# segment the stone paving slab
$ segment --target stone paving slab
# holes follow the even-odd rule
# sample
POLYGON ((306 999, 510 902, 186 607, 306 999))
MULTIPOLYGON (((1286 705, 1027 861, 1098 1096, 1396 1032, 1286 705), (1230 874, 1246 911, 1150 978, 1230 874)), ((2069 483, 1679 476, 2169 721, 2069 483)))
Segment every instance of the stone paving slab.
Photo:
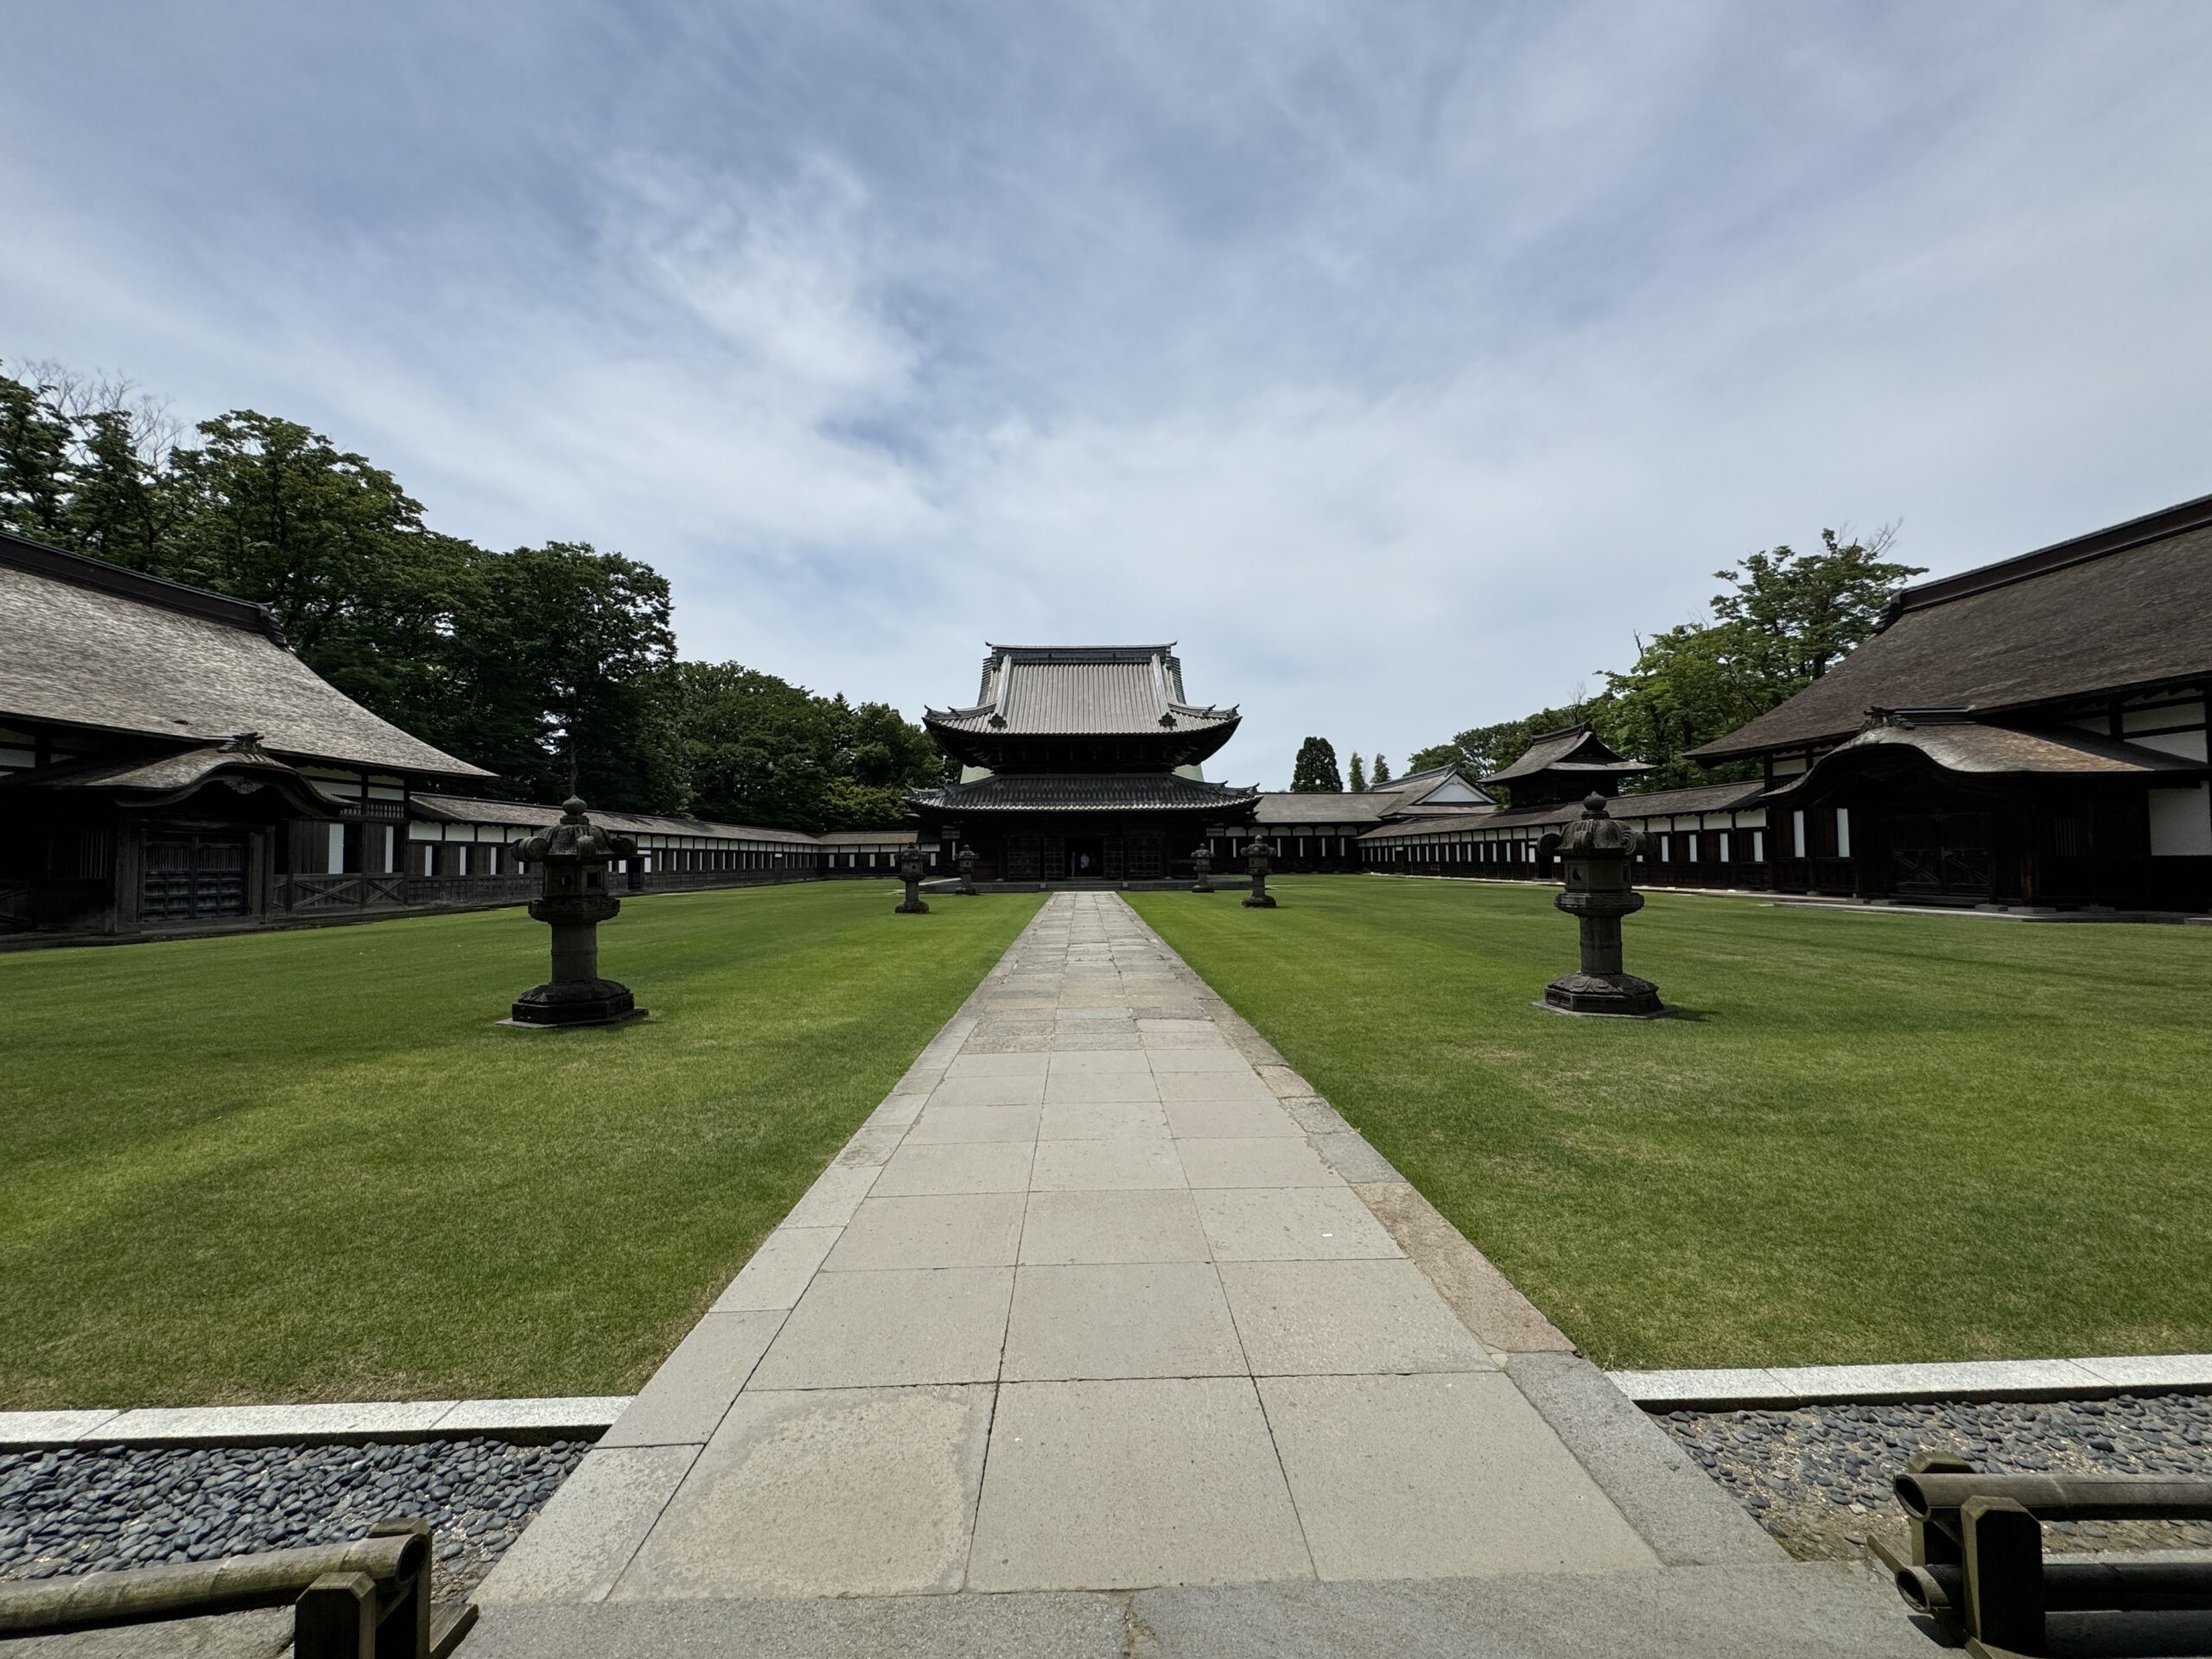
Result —
POLYGON ((1219 1270, 1253 1375, 1262 1376, 1372 1372, 1491 1371, 1496 1369, 1486 1350, 1436 1295, 1414 1262, 1406 1260, 1224 1262, 1219 1270))
POLYGON ((1364 1584, 1293 1582, 1236 1586, 1156 1588, 1128 1594, 1030 1593, 770 1601, 612 1602, 588 1607, 497 1606, 487 1610, 465 1649, 470 1659, 855 1659, 855 1656, 899 1655, 901 1659, 1922 1659, 1941 1651, 1904 1616, 1894 1590, 1866 1569, 1824 1563, 1745 1568, 1523 1574, 1364 1584))
POLYGON ((548 1513, 546 1544, 518 1556, 506 1598, 649 1605, 694 1599, 758 1605, 825 1597, 991 1599, 1260 1580, 1652 1567, 1657 1557, 1495 1359, 1531 1335, 1527 1323, 1491 1318, 1511 1288, 1402 1183, 1346 1178, 1391 1173, 1360 1137, 1115 897, 1057 895, 777 1231, 649 1389, 618 1440, 685 1438, 682 1446, 607 1446, 579 1471, 588 1503, 548 1513), (590 1504, 606 1513, 595 1542, 582 1536, 590 1504), (1446 1238, 1463 1256, 1432 1262, 1446 1238))
POLYGON ((988 1387, 929 1387, 785 1393, 761 1390, 743 1395, 676 1492, 614 1592, 620 1601, 708 1597, 884 1596, 954 1591, 961 1587, 993 1402, 988 1387))
POLYGON ((820 1273, 789 1316, 754 1373, 752 1385, 766 1390, 905 1386, 996 1381, 1014 1274, 1011 1267, 820 1273))
POLYGON ((1245 1375, 1244 1349, 1217 1268, 1209 1262, 1035 1266, 1019 1269, 1001 1374, 1007 1381, 1086 1380, 1245 1375))
POLYGON ((1002 1384, 969 1574, 969 1587, 982 1591, 1136 1587, 1166 1584, 1230 1583, 1311 1574, 1310 1561, 1266 1420, 1251 1380, 1242 1376, 1002 1384))
POLYGON ((1793 1564, 1781 1567, 1511 1574, 1417 1583, 1287 1584, 1212 1590, 1156 1589, 1134 1598, 1135 1650, 1148 1659, 1928 1659, 1942 1651, 1904 1616, 1893 1587, 1863 1568, 1793 1564))
POLYGON ((1507 1376, 1493 1374, 1270 1377, 1258 1384, 1319 1578, 1341 1580, 1452 1576, 1490 1572, 1582 1570, 1654 1566, 1657 1559, 1507 1376))

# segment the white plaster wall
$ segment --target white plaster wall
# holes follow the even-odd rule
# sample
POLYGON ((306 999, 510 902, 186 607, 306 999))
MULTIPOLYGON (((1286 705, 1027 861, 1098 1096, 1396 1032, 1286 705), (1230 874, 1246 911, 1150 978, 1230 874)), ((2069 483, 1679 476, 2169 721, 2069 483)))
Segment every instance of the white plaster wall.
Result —
POLYGON ((2201 783, 2189 789, 2154 788, 2148 792, 2151 851, 2153 856, 2212 855, 2212 784, 2201 783))

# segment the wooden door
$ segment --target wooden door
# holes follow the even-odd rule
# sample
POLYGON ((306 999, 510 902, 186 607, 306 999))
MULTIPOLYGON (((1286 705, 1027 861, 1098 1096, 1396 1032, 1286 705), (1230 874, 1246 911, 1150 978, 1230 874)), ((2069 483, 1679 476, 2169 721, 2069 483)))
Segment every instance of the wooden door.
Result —
POLYGON ((149 835, 145 842, 140 907, 140 922, 191 921, 248 915, 250 842, 245 834, 202 834, 149 835))

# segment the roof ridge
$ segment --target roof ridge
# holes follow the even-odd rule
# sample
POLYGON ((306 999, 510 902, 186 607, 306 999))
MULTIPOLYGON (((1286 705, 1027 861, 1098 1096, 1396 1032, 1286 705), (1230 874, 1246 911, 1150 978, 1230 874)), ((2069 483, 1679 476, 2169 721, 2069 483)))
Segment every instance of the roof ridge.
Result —
POLYGON ((1885 629, 1905 613, 1922 610, 2212 525, 2212 495, 2206 495, 1945 577, 1900 589, 1876 626, 1885 629))
POLYGON ((161 577, 0 529, 0 564, 40 575, 259 632, 282 646, 288 644, 268 606, 161 577))

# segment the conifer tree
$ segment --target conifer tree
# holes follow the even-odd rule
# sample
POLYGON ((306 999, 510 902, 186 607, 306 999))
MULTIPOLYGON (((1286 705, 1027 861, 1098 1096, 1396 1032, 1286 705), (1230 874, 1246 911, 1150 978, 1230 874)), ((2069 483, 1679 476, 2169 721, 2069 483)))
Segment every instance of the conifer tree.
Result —
POLYGON ((1373 785, 1377 788, 1392 781, 1392 776, 1387 758, 1379 753, 1375 758, 1373 765, 1373 785))
POLYGON ((1364 792, 1369 786, 1363 757, 1357 752, 1353 752, 1350 757, 1349 770, 1349 788, 1353 792, 1364 792))
POLYGON ((1332 745, 1325 739, 1316 735, 1305 738, 1295 760, 1290 791, 1301 793, 1342 792, 1344 786, 1332 745))

